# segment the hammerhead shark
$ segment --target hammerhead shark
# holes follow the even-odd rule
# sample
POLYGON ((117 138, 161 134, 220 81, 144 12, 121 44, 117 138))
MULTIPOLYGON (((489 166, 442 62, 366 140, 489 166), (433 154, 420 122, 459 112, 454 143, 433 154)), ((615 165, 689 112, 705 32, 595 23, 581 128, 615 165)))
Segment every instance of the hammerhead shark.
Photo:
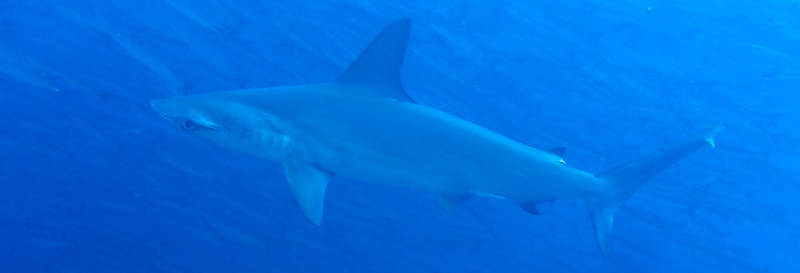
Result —
POLYGON ((568 166, 562 158, 565 149, 540 150, 520 143, 485 128, 416 102, 402 89, 400 71, 407 45, 411 26, 409 19, 400 19, 380 32, 342 75, 330 83, 237 90, 152 100, 150 105, 166 119, 182 130, 189 131, 230 149, 281 163, 297 205, 306 218, 318 226, 322 222, 325 191, 331 177, 336 176, 348 179, 420 188, 432 192, 448 210, 455 209, 459 204, 476 195, 498 197, 515 201, 527 212, 539 215, 536 204, 557 199, 572 199, 585 203, 589 208, 598 244, 604 256, 611 250, 611 230, 615 213, 624 201, 660 171, 707 143, 713 145, 715 136, 725 125, 712 127, 666 148, 597 175, 568 166))

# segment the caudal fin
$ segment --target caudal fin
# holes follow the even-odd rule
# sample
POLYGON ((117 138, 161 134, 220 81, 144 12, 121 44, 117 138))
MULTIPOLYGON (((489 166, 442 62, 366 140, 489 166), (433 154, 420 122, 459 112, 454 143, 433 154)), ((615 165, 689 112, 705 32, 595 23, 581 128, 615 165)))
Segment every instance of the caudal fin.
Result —
POLYGON ((631 162, 613 168, 597 176, 602 188, 600 195, 587 201, 592 218, 598 244, 604 255, 608 254, 610 250, 612 225, 615 213, 621 204, 637 191, 649 180, 658 173, 692 152, 707 144, 714 147, 714 137, 725 128, 725 125, 711 127, 680 142, 631 162))

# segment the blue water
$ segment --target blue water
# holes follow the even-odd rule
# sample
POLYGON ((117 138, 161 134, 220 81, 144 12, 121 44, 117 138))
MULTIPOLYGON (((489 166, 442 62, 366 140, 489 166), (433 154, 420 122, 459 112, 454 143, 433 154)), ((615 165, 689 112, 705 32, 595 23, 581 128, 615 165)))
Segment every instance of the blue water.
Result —
POLYGON ((255 1, 251 0, 89 1, 0 1, 0 257, 0 272, 798 272, 800 268, 800 126, 800 6, 784 1, 460 1, 255 1), (581 203, 563 200, 543 205, 539 216, 529 215, 510 202, 485 198, 473 198, 451 215, 441 209, 435 197, 423 191, 335 179, 327 192, 325 221, 318 227, 308 223, 295 206, 278 164, 226 151, 173 128, 149 108, 149 99, 233 89, 324 82, 334 79, 382 27, 403 16, 414 21, 402 79, 407 91, 416 101, 448 112, 538 148, 567 147, 566 160, 570 165, 597 173, 657 149, 715 123, 728 123, 714 150, 706 146, 657 176, 617 212, 611 256, 605 259, 598 250, 587 211, 581 203))

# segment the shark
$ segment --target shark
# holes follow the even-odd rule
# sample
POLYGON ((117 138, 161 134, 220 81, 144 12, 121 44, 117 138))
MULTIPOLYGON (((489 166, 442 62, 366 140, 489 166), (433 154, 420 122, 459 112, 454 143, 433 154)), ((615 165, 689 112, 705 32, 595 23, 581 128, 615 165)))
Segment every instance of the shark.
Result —
POLYGON ((567 165, 563 159, 564 148, 541 150, 523 144, 483 127, 431 107, 417 103, 405 92, 400 79, 402 65, 410 33, 411 22, 408 18, 395 21, 379 33, 343 73, 330 83, 234 90, 151 100, 152 108, 179 129, 190 132, 228 149, 281 163, 298 209, 313 224, 320 225, 323 218, 325 192, 332 177, 424 189, 436 195, 446 210, 451 211, 473 196, 489 196, 507 199, 517 203, 526 213, 539 214, 537 207, 540 203, 560 199, 575 200, 587 204, 600 250, 606 257, 611 249, 611 232, 615 213, 621 205, 655 175, 687 155, 707 144, 714 146, 714 137, 725 125, 713 126, 657 151, 599 174, 593 174, 567 165))

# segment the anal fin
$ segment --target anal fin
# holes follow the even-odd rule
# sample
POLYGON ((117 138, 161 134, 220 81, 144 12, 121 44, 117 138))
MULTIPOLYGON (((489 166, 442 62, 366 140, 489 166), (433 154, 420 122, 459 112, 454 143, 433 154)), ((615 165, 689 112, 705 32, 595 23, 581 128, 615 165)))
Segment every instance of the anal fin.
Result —
POLYGON ((317 225, 321 223, 323 216, 325 194, 330 174, 318 168, 312 164, 301 162, 288 158, 283 163, 286 176, 297 205, 308 220, 317 225))
POLYGON ((537 207, 539 203, 537 202, 526 202, 528 203, 523 203, 519 204, 520 208, 524 210, 523 211, 536 215, 540 215, 541 213, 539 212, 537 207))
POLYGON ((444 209, 449 213, 453 212, 464 202, 474 196, 474 193, 462 192, 445 192, 437 194, 438 198, 444 209))
POLYGON ((543 203, 544 203, 556 200, 555 199, 554 197, 553 199, 549 199, 537 201, 523 202, 519 203, 520 208, 527 212, 531 214, 538 215, 542 213, 538 210, 538 206, 543 203))

